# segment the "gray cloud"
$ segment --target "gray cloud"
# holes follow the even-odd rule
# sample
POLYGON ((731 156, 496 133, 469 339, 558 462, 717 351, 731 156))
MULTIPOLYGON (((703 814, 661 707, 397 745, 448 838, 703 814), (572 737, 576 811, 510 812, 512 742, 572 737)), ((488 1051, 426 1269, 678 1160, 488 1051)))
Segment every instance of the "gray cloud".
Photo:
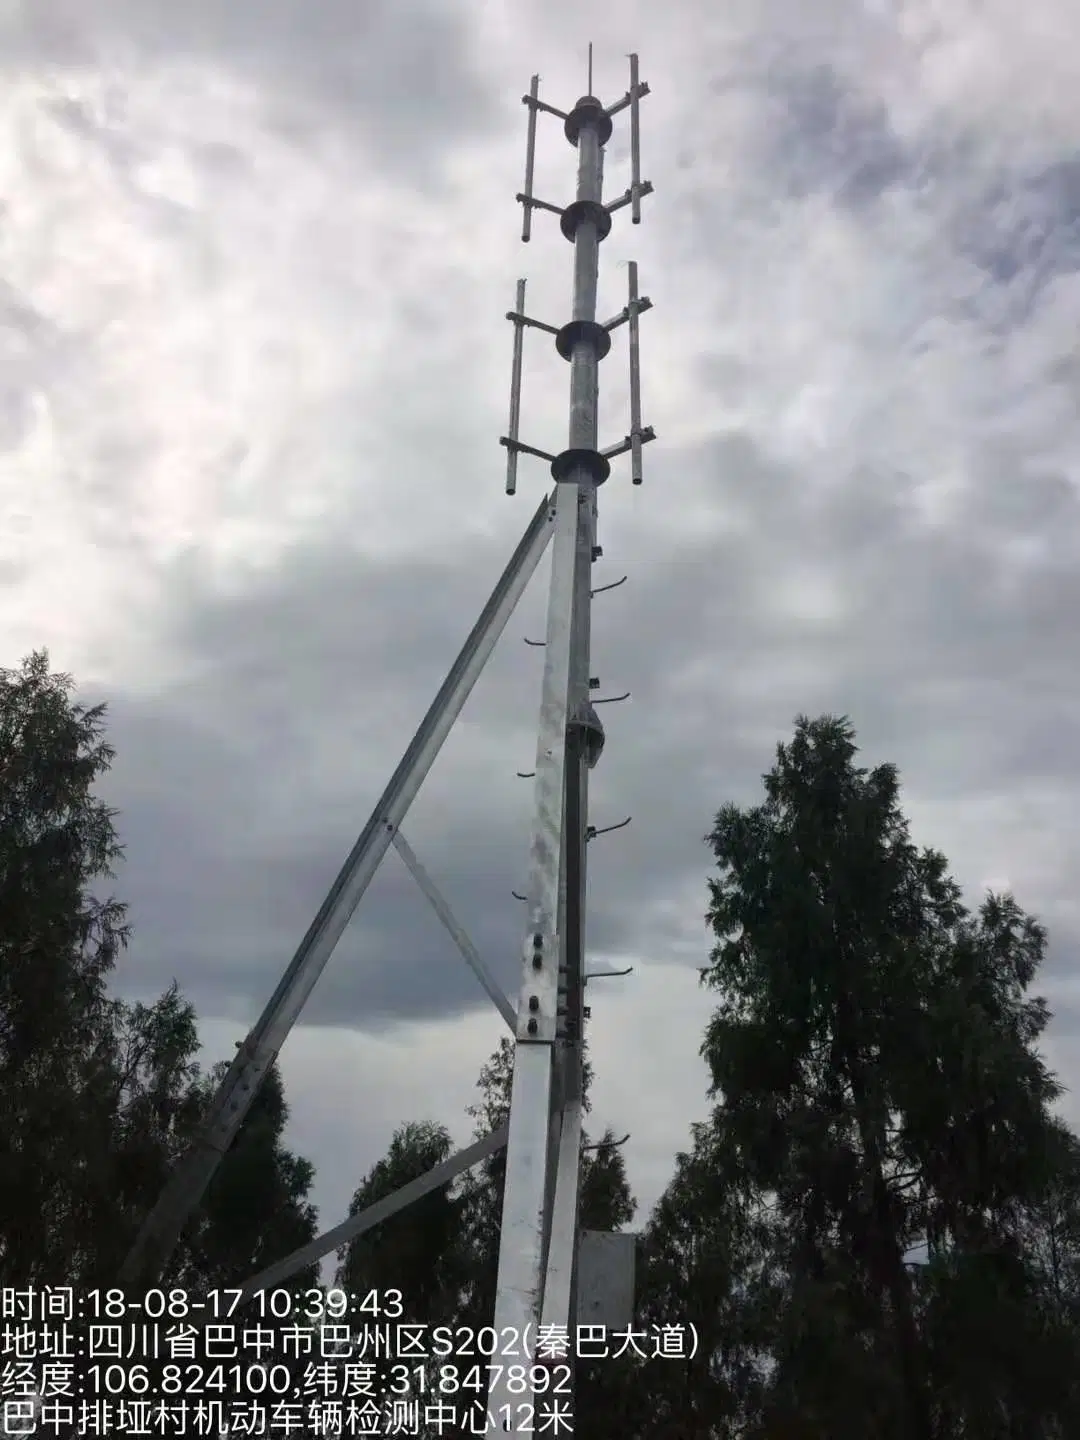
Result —
POLYGON ((762 160, 777 184, 786 186, 793 197, 823 189, 843 205, 870 203, 884 190, 910 177, 917 161, 892 128, 887 111, 880 99, 859 94, 828 64, 819 64, 812 68, 784 73, 771 67, 762 78, 763 102, 768 106, 762 160))
MULTIPOLYGON (((734 792, 746 799, 797 709, 851 713, 874 763, 886 754, 939 794, 1052 781, 1068 763, 1072 691, 1074 570, 1049 563, 1006 592, 987 556, 994 540, 1022 533, 1078 533, 1077 499, 1058 477, 1038 477, 1018 495, 1005 484, 995 500, 990 470, 966 524, 935 537, 917 523, 904 477, 858 473, 826 498, 806 490, 795 470, 768 463, 745 439, 730 439, 682 462, 710 479, 718 508, 741 495, 754 544, 710 537, 652 564, 597 604, 594 653, 608 693, 632 689, 631 702, 606 712, 610 739, 594 788, 593 820, 601 826, 634 815, 633 827, 593 846, 590 942, 599 955, 638 949, 657 962, 682 962, 701 933, 700 904, 673 926, 662 899, 704 877, 708 857, 701 840, 715 809, 734 792), (800 568, 823 573, 849 597, 850 606, 826 619, 776 605, 775 581, 800 568), (942 772, 923 750, 935 730, 954 738, 942 772), (688 667, 688 660, 713 655, 713 666, 688 667)), ((214 1014, 251 1006, 304 930, 482 601, 479 576, 496 576, 500 558, 492 545, 454 562, 360 566, 345 546, 298 551, 264 583, 231 599, 186 598, 172 642, 197 678, 155 701, 149 714, 113 701, 121 760, 115 790, 132 850, 126 880, 143 899, 139 967, 173 967, 214 1014), (183 857, 180 870, 159 864, 161 850, 183 857), (163 793, 148 792, 147 775, 164 776, 163 793)), ((516 620, 465 713, 462 732, 406 829, 506 986, 516 984, 519 917, 509 891, 523 888, 529 787, 512 770, 532 768, 529 731, 540 666, 519 639, 543 628, 516 620)), ((394 856, 358 914, 308 1019, 365 1024, 461 1007, 477 994, 394 856)))
MULTIPOLYGON (((496 437, 504 421, 509 341, 502 315, 518 273, 529 274, 531 312, 557 321, 570 287, 567 247, 543 226, 523 258, 511 208, 522 160, 520 94, 537 67, 553 104, 578 94, 586 24, 594 27, 600 92, 621 94, 624 50, 638 46, 653 93, 644 114, 645 171, 658 187, 640 232, 618 219, 603 259, 604 313, 622 303, 621 261, 636 256, 656 307, 643 326, 645 417, 659 430, 638 492, 618 467, 601 495, 602 583, 628 573, 629 584, 596 600, 593 673, 631 701, 605 711, 609 742, 593 784, 592 821, 634 823, 590 847, 589 945, 594 957, 636 964, 635 978, 595 998, 604 1123, 634 1125, 633 1177, 651 1197, 704 1094, 695 1053, 710 1005, 691 979, 706 955, 704 834, 724 800, 751 801, 796 712, 845 712, 855 721, 867 761, 900 764, 916 840, 945 849, 970 896, 1004 882, 1051 925, 1052 1058, 1071 1085, 1080 1073, 1069 971, 1080 930, 1076 664, 1078 481, 1075 47, 1034 39, 1013 7, 977 17, 940 5, 932 28, 854 4, 786 5, 516 7, 515 13, 366 6, 315 4, 157 6, 35 0, 4 33, 0 414, 6 547, 0 557, 9 663, 40 642, 110 705, 117 764, 107 788, 129 850, 116 889, 131 902, 136 937, 118 984, 146 996, 177 976, 217 1041, 250 1023, 276 983, 516 541, 546 476, 523 464, 520 499, 503 500, 496 437)), ((297 1144, 319 1165, 319 1201, 336 1213, 397 1122, 419 1111, 453 1120, 500 1025, 395 855, 388 856, 285 1055, 297 1144)), ((545 584, 538 576, 409 818, 405 832, 507 989, 516 985, 530 802, 540 664, 545 584)), ((528 352, 523 435, 539 444, 565 433, 565 370, 538 344, 528 352)), ((567 193, 574 165, 555 124, 538 152, 537 194, 567 193)), ((625 432, 625 362, 617 346, 602 374, 603 432, 625 432)), ((626 135, 617 130, 607 165, 609 194, 626 184, 626 135)))
MULTIPOLYGON (((135 50, 147 63, 207 65, 235 73, 258 85, 273 125, 298 140, 313 138, 327 122, 360 127, 374 161, 422 183, 438 179, 440 148, 472 137, 494 122, 498 109, 490 78, 478 68, 469 25, 453 7, 436 0, 405 9, 389 0, 357 7, 346 0, 271 0, 260 6, 257 19, 240 7, 217 0, 195 0, 183 5, 127 0, 108 0, 90 13, 75 0, 35 0, 23 10, 20 24, 8 32, 2 52, 11 64, 114 65, 119 55, 135 50)), ((65 106, 67 122, 90 134, 86 112, 72 102, 65 106)), ((119 135, 96 133, 115 153, 132 149, 119 135)))

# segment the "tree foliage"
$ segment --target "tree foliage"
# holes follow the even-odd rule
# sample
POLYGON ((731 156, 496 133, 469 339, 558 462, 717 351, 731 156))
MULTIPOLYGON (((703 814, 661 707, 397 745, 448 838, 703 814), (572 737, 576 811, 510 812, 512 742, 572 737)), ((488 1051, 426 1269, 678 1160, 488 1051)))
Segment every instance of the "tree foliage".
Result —
MULTIPOLYGON (((0 671, 0 1096, 0 1285, 108 1285, 176 1160, 199 1128, 221 1069, 207 1077, 199 1070, 197 1016, 174 982, 153 1004, 128 1003, 110 989, 118 961, 131 940, 125 907, 109 891, 121 853, 113 812, 95 793, 114 756, 105 736, 105 706, 85 707, 74 699, 71 678, 50 671, 47 653, 37 652, 16 671, 0 671)), ((313 1170, 281 1144, 287 1111, 277 1068, 269 1075, 164 1278, 193 1290, 235 1284, 312 1238, 316 1221, 309 1199, 313 1170)))
MULTIPOLYGON (((765 777, 759 804, 722 807, 711 830, 707 917, 715 943, 702 977, 714 1008, 703 1020, 711 1102, 639 1237, 638 1328, 692 1324, 698 1340, 693 1355, 580 1364, 576 1400, 579 1429, 624 1440, 1057 1440, 1080 1435, 1080 1142, 1054 1109, 1062 1090, 1039 1053, 1050 1010, 1034 989, 1046 952, 1046 932, 1009 894, 989 894, 969 909, 943 855, 912 842, 894 766, 860 767, 851 723, 830 716, 799 720, 765 777)), ((175 1162, 199 1130, 224 1067, 200 1069, 197 1014, 174 983, 150 1005, 114 994, 117 964, 131 941, 125 908, 110 892, 122 846, 96 786, 112 762, 103 706, 84 708, 42 652, 0 678, 0 1286, 108 1284, 175 1162)), ((351 1241, 338 1255, 337 1283, 353 1292, 401 1290, 408 1319, 475 1330, 492 1323, 505 1159, 499 1154, 351 1241)), ((288 1104, 275 1066, 249 1112, 163 1278, 194 1291, 239 1284, 315 1235, 311 1166, 285 1146, 288 1104)), ((447 1159, 455 1143, 443 1124, 405 1122, 352 1198, 356 1214, 447 1159)), ((585 1229, 625 1229, 637 1208, 611 1131, 583 1151, 579 1216, 585 1229)), ((479 1138, 508 1117, 514 1047, 505 1039, 482 1068, 469 1118, 479 1138)), ((315 1284, 314 1266, 292 1284, 315 1284)))
MULTIPOLYGON (((468 1259, 462 1234, 463 1202, 450 1183, 416 1201, 407 1209, 357 1237, 339 1252, 335 1284, 354 1294, 400 1290, 410 1321, 444 1325, 453 1316, 460 1290, 468 1277, 468 1259)), ((373 1168, 354 1194, 349 1215, 356 1215, 447 1160, 453 1148, 450 1134, 443 1126, 427 1123, 407 1123, 394 1133, 387 1154, 373 1168)))
MULTIPOLYGON (((446 1185, 351 1242, 340 1254, 337 1283, 361 1294, 388 1286, 401 1290, 408 1318, 475 1334, 492 1323, 496 1285, 505 1152, 501 1150, 456 1181, 446 1185)), ((413 1121, 396 1130, 387 1153, 370 1172, 354 1195, 352 1213, 357 1213, 448 1158, 453 1148, 450 1134, 443 1126, 413 1121)), ((579 1213, 584 1228, 611 1229, 625 1225, 636 1211, 621 1153, 610 1130, 594 1146, 583 1151, 579 1213)), ((477 1101, 466 1109, 478 1140, 501 1126, 508 1119, 513 1068, 513 1045, 505 1037, 479 1072, 477 1101)), ((598 1365, 584 1367, 579 1379, 578 1412, 584 1419, 622 1391, 598 1365)), ((463 1378, 475 1369, 476 1358, 446 1356, 431 1362, 463 1378)), ((462 1392, 466 1399, 483 1404, 487 1394, 474 1389, 462 1392)), ((590 1069, 586 1060, 584 1105, 587 1113, 590 1069)))
MULTIPOLYGON (((1036 1050, 1049 1010, 1028 992, 1045 953, 1045 932, 1010 896, 988 895, 974 914, 965 907, 942 854, 912 844, 893 766, 860 769, 850 723, 826 717, 800 721, 765 779, 763 804, 721 809, 709 838, 716 862, 708 917, 717 941, 704 979, 721 998, 704 1037, 716 1108, 683 1172, 658 1209, 651 1238, 663 1254, 665 1219, 673 1207, 692 1233, 740 1210, 750 1229, 728 1239, 729 1280, 713 1313, 733 1306, 713 1351, 713 1374, 724 1382, 718 1411, 742 1412, 738 1435, 876 1436, 919 1440, 1066 1434, 1076 1422, 1076 1328, 1065 1302, 1073 1260, 1060 1258, 1047 1231, 1064 1236, 1076 1161, 1050 1106, 1060 1091, 1036 1050), (704 1164, 722 1201, 680 1196, 679 1187, 704 1164), (1044 1276, 1062 1276, 1061 1298, 1049 1305, 1044 1276)), ((702 1286, 700 1252, 683 1284, 702 1286)))
POLYGON ((128 937, 123 908, 112 897, 96 898, 91 887, 109 879, 119 853, 111 811, 93 796, 94 783, 111 762, 113 752, 103 737, 103 707, 88 709, 70 701, 71 680, 50 674, 46 654, 33 654, 17 672, 0 671, 0 1092, 5 1097, 0 1133, 0 1283, 27 1284, 68 1277, 85 1263, 85 1215, 95 1183, 83 1141, 88 1097, 101 1073, 107 978, 128 937))
MULTIPOLYGON (((759 805, 721 808, 708 839, 715 861, 707 917, 716 941, 702 980, 717 998, 701 1047, 711 1074, 712 1114, 697 1127, 641 1237, 637 1324, 657 1328, 690 1320, 699 1342, 693 1355, 579 1367, 578 1422, 594 1434, 677 1440, 1054 1440, 1080 1433, 1080 1144, 1052 1110, 1060 1089, 1038 1052, 1049 1009, 1031 989, 1045 955, 1046 933, 1009 895, 989 895, 971 912, 942 855, 911 841, 894 766, 861 769, 849 721, 799 718, 792 741, 779 747, 759 805)), ((428 1275, 450 1254, 460 1283, 441 1289, 443 1311, 470 1325, 489 1323, 494 1300, 503 1164, 499 1155, 438 1198, 439 1236, 421 1224, 428 1275)), ((627 1224, 634 1210, 617 1148, 588 1152, 582 1187, 583 1222, 607 1229, 627 1224)), ((506 1040, 482 1070, 472 1117, 481 1135, 507 1118, 513 1049, 506 1040)), ((393 1244, 402 1247, 411 1222, 400 1215, 393 1244)), ((394 1141, 399 1148, 421 1132, 406 1128, 394 1141)))

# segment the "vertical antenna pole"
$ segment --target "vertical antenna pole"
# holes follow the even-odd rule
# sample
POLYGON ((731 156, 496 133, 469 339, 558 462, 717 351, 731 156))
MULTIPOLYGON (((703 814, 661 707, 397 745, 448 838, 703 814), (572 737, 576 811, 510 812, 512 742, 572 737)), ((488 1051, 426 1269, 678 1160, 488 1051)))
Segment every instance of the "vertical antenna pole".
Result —
POLYGON ((593 46, 591 41, 588 46, 588 63, 587 86, 587 95, 592 96, 593 92, 593 46))
POLYGON ((630 123, 631 145, 631 216, 633 225, 640 224, 641 220, 640 201, 641 197, 640 160, 639 99, 638 55, 632 53, 629 57, 630 63, 630 123))
POLYGON ((529 113, 528 120, 526 165, 524 187, 522 242, 529 243, 531 236, 531 229, 537 114, 537 104, 540 78, 538 74, 531 77, 530 95, 528 103, 529 113))
MULTIPOLYGON (((524 308, 526 281, 523 277, 517 281, 515 311, 512 317, 515 326, 512 369, 507 460, 506 493, 513 496, 516 492, 516 487, 520 414, 520 400, 524 323, 524 308)), ((526 224, 530 213, 530 208, 526 207, 526 224)))
POLYGON ((639 342, 639 314, 638 269, 636 261, 628 261, 629 291, 628 316, 631 428, 630 432, 631 446, 631 478, 634 485, 642 484, 642 453, 639 342))
POLYGON ((620 316, 602 325, 596 318, 600 245, 610 232, 612 211, 639 200, 652 189, 639 181, 638 100, 649 88, 638 83, 637 56, 631 56, 632 91, 608 109, 592 94, 592 50, 589 46, 588 92, 566 113, 538 101, 535 78, 530 104, 526 207, 554 212, 574 252, 572 314, 560 329, 523 316, 524 282, 519 282, 517 324, 535 326, 553 335, 557 352, 570 366, 568 444, 557 456, 519 442, 520 333, 516 336, 509 447, 550 462, 556 486, 555 524, 535 769, 534 809, 528 896, 528 926, 522 947, 493 1326, 500 1352, 491 1367, 485 1430, 489 1439, 560 1427, 569 1397, 548 1393, 536 1362, 568 1366, 574 1391, 584 1073, 586 877, 589 776, 604 747, 604 729, 590 696, 592 565, 597 558, 597 490, 609 478, 611 457, 632 451, 634 484, 641 484, 641 447, 654 433, 640 425, 638 319, 651 302, 639 295, 637 265, 629 266, 629 303, 620 316), (616 325, 629 323, 632 412, 631 436, 607 450, 598 450, 598 373, 616 325), (579 152, 576 197, 562 208, 531 197, 535 118, 540 109, 561 119, 566 139, 579 152), (634 187, 611 205, 603 203, 604 149, 612 133, 612 115, 630 106, 633 113, 634 187), (513 1366, 523 1360, 529 1378, 524 1392, 513 1381, 513 1366))
MULTIPOLYGON (((612 121, 597 100, 584 96, 564 122, 567 139, 579 150, 577 197, 561 214, 561 229, 574 246, 573 319, 556 334, 557 349, 570 363, 568 448, 551 460, 557 499, 537 747, 528 926, 523 945, 494 1317, 495 1335, 511 1338, 518 1359, 535 1357, 538 1326, 573 1337, 581 1146, 584 862, 587 821, 587 769, 596 763, 603 743, 602 727, 589 701, 589 636, 590 580, 596 534, 596 492, 611 467, 597 449, 598 364, 611 342, 596 320, 599 245, 611 226, 602 202, 602 154, 612 121)), ((512 1357, 500 1355, 493 1369, 486 1416, 489 1436, 531 1433, 535 1415, 551 1402, 539 1386, 522 1395, 510 1385, 512 1357)))

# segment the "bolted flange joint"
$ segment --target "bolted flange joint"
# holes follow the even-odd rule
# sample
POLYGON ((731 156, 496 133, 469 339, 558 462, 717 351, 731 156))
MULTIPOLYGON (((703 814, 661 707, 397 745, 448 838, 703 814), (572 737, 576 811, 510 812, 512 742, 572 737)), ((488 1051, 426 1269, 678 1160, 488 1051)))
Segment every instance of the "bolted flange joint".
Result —
POLYGON ((560 228, 565 238, 572 243, 575 241, 577 230, 582 223, 591 222, 597 227, 597 239, 602 242, 610 233, 612 226, 612 216, 604 205, 597 201, 584 199, 579 199, 569 203, 560 214, 560 228))
POLYGON ((597 361, 604 359, 611 350, 611 336, 606 327, 597 322, 588 320, 571 320, 558 331, 555 340, 556 349, 561 357, 569 362, 572 358, 574 349, 577 344, 587 341, 592 344, 597 361))
POLYGON ((571 479, 577 470, 584 470, 595 485, 599 486, 605 482, 610 474, 610 461, 598 451, 584 448, 572 448, 559 453, 551 463, 551 474, 557 482, 565 481, 571 479))
POLYGON ((611 136, 613 128, 612 121, 599 99, 590 95, 579 99, 571 112, 567 115, 564 125, 564 132, 569 142, 576 147, 581 130, 587 125, 592 125, 596 129, 600 146, 606 145, 611 136))

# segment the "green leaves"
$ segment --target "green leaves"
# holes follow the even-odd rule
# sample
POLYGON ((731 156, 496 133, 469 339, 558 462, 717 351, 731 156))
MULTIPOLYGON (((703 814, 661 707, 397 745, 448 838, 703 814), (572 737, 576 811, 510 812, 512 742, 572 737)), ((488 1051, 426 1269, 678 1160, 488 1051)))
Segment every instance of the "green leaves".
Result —
MULTIPOLYGON (((449 1183, 351 1242, 339 1254, 339 1266, 335 1283, 357 1293, 395 1288, 402 1292, 410 1319, 431 1324, 450 1323, 468 1272, 467 1243, 463 1234, 464 1204, 449 1183)), ((445 1127, 428 1123, 407 1123, 395 1131, 387 1155, 377 1163, 355 1192, 349 1214, 356 1214, 448 1159, 454 1146, 445 1127)))
MULTIPOLYGON (((182 1247, 170 1266, 177 1282, 194 1292, 236 1286, 313 1239, 316 1232, 316 1214, 308 1199, 314 1175, 312 1166, 283 1147, 283 1137, 288 1117, 280 1071, 275 1063, 264 1080, 241 1127, 212 1180, 202 1206, 184 1232, 182 1247)), ((201 1083, 202 1119, 227 1066, 221 1064, 201 1083)), ((317 1281, 317 1266, 291 1280, 290 1287, 301 1291, 317 1281)))
MULTIPOLYGON (((748 1434, 917 1436, 1057 1435, 1076 1398, 1071 1373, 1078 1355, 1075 1315, 1059 1297, 1047 1308, 1055 1275, 1069 1292, 1077 1271, 1057 1259, 1064 1246, 1075 1257, 1075 1235, 1063 1206, 1069 1160, 1048 1109, 1059 1089, 1034 1048, 1049 1018, 1045 1002, 1028 994, 1044 955, 1046 932, 1009 896, 988 895, 970 915, 940 853, 914 847, 900 805, 895 767, 859 768, 853 729, 846 719, 799 717, 792 742, 779 746, 762 805, 721 809, 708 839, 718 867, 709 884, 708 920, 717 938, 705 984, 721 996, 702 1045, 718 1103, 710 1124, 717 1190, 743 1194, 764 1258, 756 1280, 734 1278, 751 1254, 730 1229, 731 1262, 726 1304, 757 1318, 756 1342, 769 1367, 748 1434), (915 1272, 905 1257, 921 1244, 929 1248, 930 1267, 915 1272), (1038 1346, 1040 1386, 1029 1382, 1038 1346)), ((684 1188, 671 1190, 653 1220, 670 1228, 670 1207, 684 1206, 683 1231, 707 1233, 720 1212, 684 1188)), ((692 1291, 701 1262, 692 1248, 682 1284, 692 1291)))
MULTIPOLYGON (((50 673, 47 654, 38 651, 16 671, 0 671, 0 1094, 0 1284, 111 1284, 139 1223, 154 1203, 172 1164, 205 1116, 212 1086, 199 1072, 196 1016, 174 983, 153 1005, 126 1004, 108 992, 114 969, 131 938, 124 905, 101 892, 122 854, 113 813, 94 793, 114 754, 105 737, 105 706, 85 707, 73 700, 71 677, 50 673)), ((309 1202, 312 1168, 283 1148, 281 1138, 287 1114, 279 1076, 274 1071, 247 1117, 173 1263, 172 1280, 194 1291, 209 1285, 235 1283, 312 1238, 316 1220, 309 1202)))
POLYGON ((95 898, 89 887, 107 878, 121 851, 113 829, 113 813, 93 796, 94 782, 108 768, 113 753, 103 738, 103 711, 71 703, 69 677, 49 673, 46 653, 29 656, 19 671, 0 671, 0 1091, 4 1096, 4 1117, 0 1124, 0 1279, 4 1284, 73 1283, 87 1255, 84 1223, 98 1157, 87 1149, 87 1112, 102 1075, 102 1049, 110 1021, 105 982, 129 936, 123 907, 110 898, 95 898))

